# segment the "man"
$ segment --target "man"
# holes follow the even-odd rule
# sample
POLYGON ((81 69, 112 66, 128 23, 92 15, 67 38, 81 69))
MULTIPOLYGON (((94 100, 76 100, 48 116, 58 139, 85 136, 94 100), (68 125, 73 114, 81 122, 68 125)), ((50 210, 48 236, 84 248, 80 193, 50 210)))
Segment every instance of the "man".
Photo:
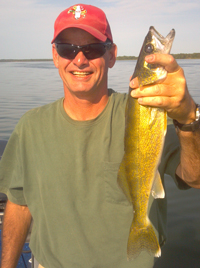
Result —
MULTIPOLYGON (((0 190, 8 195, 8 201, 5 213, 3 231, 3 248, 1 268, 15 268, 32 219, 33 225, 30 247, 35 257, 44 268, 85 267, 89 268, 96 267, 106 268, 117 267, 136 267, 147 268, 153 267, 154 258, 144 251, 135 260, 128 262, 126 258, 126 247, 129 230, 133 215, 131 206, 117 184, 117 173, 123 154, 124 120, 126 100, 126 94, 119 94, 107 89, 108 69, 114 66, 117 52, 108 22, 102 10, 92 6, 81 4, 69 8, 60 14, 55 23, 54 37, 52 41, 53 60, 63 82, 64 92, 64 98, 48 105, 31 110, 22 117, 11 136, 1 161, 0 176, 0 190)), ((137 78, 131 81, 129 85, 133 88, 132 97, 137 98, 140 104, 165 108, 170 117, 176 120, 178 136, 173 129, 169 129, 160 167, 160 172, 163 178, 164 173, 170 174, 181 188, 193 187, 200 188, 200 150, 199 139, 200 135, 198 109, 188 92, 183 72, 171 55, 151 55, 145 60, 152 64, 162 64, 168 72, 167 78, 161 83, 139 89, 137 78), (177 135, 180 141, 181 150, 179 159, 179 145, 177 135), (186 133, 183 128, 189 128, 186 133), (198 122, 194 120, 196 115, 198 122)), ((166 205, 166 200, 156 200, 151 204, 150 216, 158 235, 160 244, 165 243, 166 205)))

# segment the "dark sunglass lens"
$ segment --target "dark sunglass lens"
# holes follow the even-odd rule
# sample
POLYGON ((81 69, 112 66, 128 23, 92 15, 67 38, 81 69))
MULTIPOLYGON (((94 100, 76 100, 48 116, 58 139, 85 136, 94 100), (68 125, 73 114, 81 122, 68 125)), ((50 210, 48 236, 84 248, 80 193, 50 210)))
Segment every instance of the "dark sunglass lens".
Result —
POLYGON ((77 46, 69 44, 63 43, 58 43, 54 45, 56 45, 56 49, 59 55, 64 58, 71 60, 72 60, 75 58, 79 51, 82 51, 87 59, 91 60, 94 59, 101 57, 105 54, 106 50, 105 44, 100 43, 90 44, 82 46, 77 46))
POLYGON ((86 45, 83 49, 82 47, 82 50, 87 59, 95 59, 100 57, 104 55, 106 51, 104 44, 91 44, 87 46, 86 45))
POLYGON ((66 44, 62 43, 64 44, 56 44, 56 49, 59 55, 64 58, 72 60, 70 59, 74 59, 78 51, 77 50, 77 49, 70 44, 66 44))

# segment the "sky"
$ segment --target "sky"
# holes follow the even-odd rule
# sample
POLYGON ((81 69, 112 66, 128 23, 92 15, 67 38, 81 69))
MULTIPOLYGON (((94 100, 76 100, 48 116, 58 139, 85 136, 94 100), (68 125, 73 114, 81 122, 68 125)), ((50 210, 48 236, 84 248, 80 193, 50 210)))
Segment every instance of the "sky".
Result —
MULTIPOLYGON (((111 27, 114 41, 118 47, 118 56, 138 56, 142 44, 150 26, 154 26, 159 33, 166 36, 174 27, 176 34, 171 53, 191 53, 200 52, 200 0, 90 0, 81 3, 94 5, 104 10, 106 14, 111 27)), ((0 59, 48 59, 52 58, 51 51, 51 41, 53 37, 53 30, 54 22, 60 12, 69 7, 79 3, 69 0, 0 0, 0 59)))

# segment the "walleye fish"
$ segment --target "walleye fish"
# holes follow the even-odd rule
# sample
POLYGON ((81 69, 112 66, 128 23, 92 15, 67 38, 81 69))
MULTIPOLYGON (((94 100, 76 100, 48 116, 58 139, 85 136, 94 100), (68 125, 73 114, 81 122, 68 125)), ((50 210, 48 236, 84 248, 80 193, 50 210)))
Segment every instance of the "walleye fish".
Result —
MULTIPOLYGON (((164 190, 158 169, 162 153, 167 125, 167 116, 165 111, 159 108, 143 106, 138 103, 138 101, 130 96, 131 89, 129 89, 129 94, 126 108, 125 145, 125 152, 118 173, 118 182, 128 199, 133 205, 134 215, 128 240, 127 251, 127 259, 130 260, 137 257, 143 249, 157 257, 161 256, 161 251, 159 243, 153 227, 148 217, 148 206, 150 194, 155 198, 164 198, 165 195, 164 190)), ((156 53, 169 54, 175 34, 174 28, 165 38, 161 35, 151 26, 143 44, 132 78, 138 77, 140 86, 150 84, 166 77, 167 73, 163 67, 149 64, 145 61, 145 56, 149 54, 154 54, 156 53)))

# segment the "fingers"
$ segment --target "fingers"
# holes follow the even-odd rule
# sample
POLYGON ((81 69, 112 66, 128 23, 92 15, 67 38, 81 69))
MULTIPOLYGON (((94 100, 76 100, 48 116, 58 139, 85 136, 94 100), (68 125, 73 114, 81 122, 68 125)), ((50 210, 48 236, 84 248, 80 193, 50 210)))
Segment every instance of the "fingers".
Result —
MULTIPOLYGON (((146 56, 145 61, 151 64, 157 64, 162 66, 167 70, 168 74, 171 73, 173 74, 174 73, 180 70, 181 68, 173 57, 174 56, 172 56, 168 54, 153 54, 146 56)), ((130 77, 130 84, 129 84, 131 88, 135 89, 135 88, 139 87, 139 83, 137 78, 134 78, 132 81, 130 77)), ((160 80, 159 84, 161 82, 160 80)))
POLYGON ((169 109, 171 107, 169 107, 171 103, 174 103, 174 91, 169 89, 168 86, 167 86, 163 84, 153 84, 155 85, 142 87, 131 91, 131 96, 138 99, 138 102, 143 105, 148 106, 158 107, 167 108, 169 109), (167 91, 167 95, 166 93, 167 91))
POLYGON ((162 66, 166 69, 168 73, 172 73, 177 71, 180 67, 176 61, 173 57, 172 55, 166 54, 154 54, 146 56, 145 61, 151 64, 158 64, 162 66))
POLYGON ((162 66, 166 69, 168 73, 166 78, 153 84, 145 86, 139 87, 138 79, 134 78, 130 83, 130 88, 134 90, 131 91, 131 96, 137 99, 140 104, 146 106, 153 106, 159 108, 163 108, 168 112, 168 116, 176 120, 181 123, 186 123, 194 121, 195 115, 195 104, 189 93, 186 82, 183 69, 178 65, 176 61, 171 55, 158 54, 154 54, 146 57, 145 59, 148 63, 153 64, 157 64, 162 66))
POLYGON ((130 79, 130 83, 129 84, 130 88, 135 89, 139 87, 139 82, 137 77, 131 80, 131 77, 130 79))
POLYGON ((138 79, 134 79, 129 83, 134 85, 130 87, 134 89, 131 92, 131 96, 138 99, 138 102, 143 105, 147 106, 151 106, 158 107, 166 109, 166 111, 170 113, 173 108, 180 105, 185 98, 186 94, 186 84, 183 71, 181 68, 177 71, 172 73, 168 73, 167 77, 163 80, 153 84, 140 87, 136 87, 138 86, 138 79))
MULTIPOLYGON (((163 97, 167 94, 166 93, 165 85, 158 83, 160 84, 153 84, 139 87, 139 82, 137 77, 130 81, 130 88, 132 89, 131 93, 130 93, 133 98, 137 98, 139 103, 143 105, 158 107, 163 106, 166 101, 163 101, 163 97)), ((169 89, 167 95, 170 96, 169 89)))
POLYGON ((131 92, 131 96, 136 98, 148 96, 158 96, 163 95, 162 92, 163 90, 161 85, 159 84, 155 84, 151 86, 149 85, 150 86, 145 86, 138 88, 137 88, 131 92))
POLYGON ((174 96, 179 95, 178 97, 182 98, 186 87, 186 83, 183 70, 177 63, 175 59, 171 55, 159 54, 153 54, 146 57, 145 60, 152 64, 157 64, 162 65, 166 68, 168 72, 167 77, 153 84, 139 87, 139 82, 137 78, 134 78, 130 83, 130 87, 135 90, 131 90, 131 96, 138 99, 139 103, 146 105, 154 106, 158 107, 161 106, 164 108, 168 106, 166 99, 174 96))
POLYGON ((171 101, 169 101, 169 97, 163 97, 157 96, 159 97, 150 97, 138 98, 138 103, 145 106, 149 106, 150 103, 150 106, 164 109, 165 109, 167 106, 169 111, 170 106, 169 108, 169 103, 171 103, 171 101))

